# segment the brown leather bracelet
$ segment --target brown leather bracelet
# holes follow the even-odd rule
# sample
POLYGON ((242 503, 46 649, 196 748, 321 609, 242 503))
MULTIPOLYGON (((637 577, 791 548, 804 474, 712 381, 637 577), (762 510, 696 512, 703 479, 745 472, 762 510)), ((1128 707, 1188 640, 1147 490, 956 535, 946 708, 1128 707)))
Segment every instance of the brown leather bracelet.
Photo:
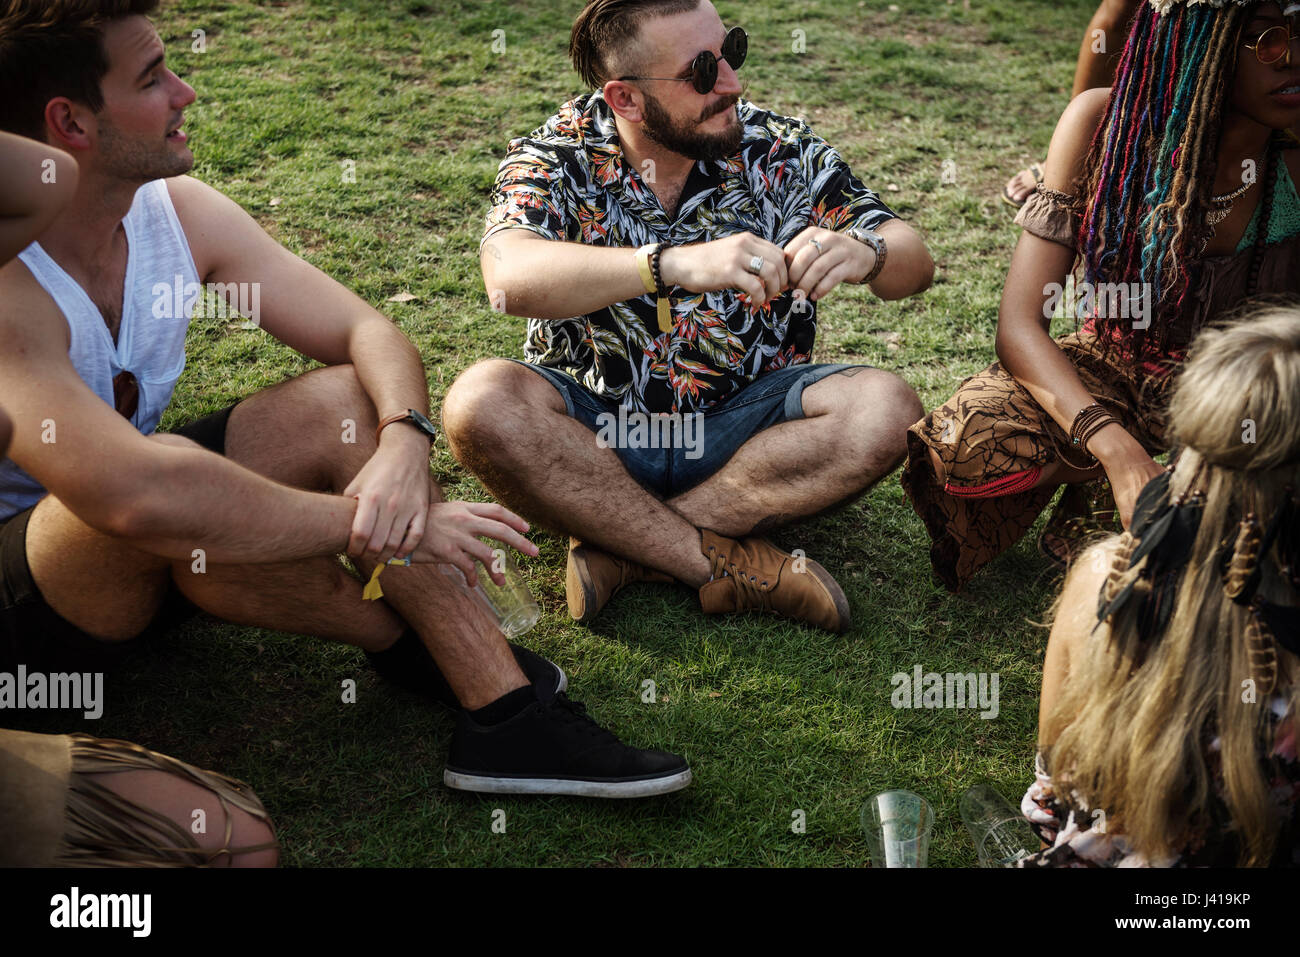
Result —
MULTIPOLYGON (((375 444, 379 444, 382 431, 388 426, 397 422, 408 422, 424 434, 423 430, 410 419, 410 410, 403 410, 402 412, 392 414, 382 419, 379 423, 375 431, 375 444)), ((432 445, 432 438, 426 434, 425 438, 429 438, 432 445)))
POLYGON ((1090 457, 1095 458, 1088 447, 1088 443, 1095 434, 1103 428, 1111 424, 1120 424, 1100 403, 1095 402, 1080 410, 1076 415, 1071 425, 1069 437, 1072 446, 1080 449, 1090 457))

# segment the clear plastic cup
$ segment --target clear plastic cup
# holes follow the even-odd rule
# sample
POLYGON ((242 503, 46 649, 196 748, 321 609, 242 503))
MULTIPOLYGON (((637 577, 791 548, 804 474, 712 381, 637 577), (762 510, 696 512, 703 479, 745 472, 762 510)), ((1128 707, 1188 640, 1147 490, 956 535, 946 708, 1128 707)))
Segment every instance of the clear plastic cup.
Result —
POLYGON ((494 565, 505 577, 505 585, 499 586, 492 581, 488 568, 477 561, 478 585, 472 589, 466 589, 463 575, 455 566, 443 564, 440 569, 455 580, 461 588, 467 590, 497 622, 500 629, 507 638, 513 639, 529 631, 540 618, 540 610, 512 556, 502 549, 495 549, 494 565))
POLYGON ((1022 814, 994 788, 988 784, 980 784, 966 791, 960 802, 960 812, 977 850, 980 866, 988 868, 1013 867, 1016 861, 1036 853, 1040 847, 1040 842, 1022 814))
POLYGON ((862 808, 861 821, 868 842, 872 866, 891 868, 925 868, 928 858, 928 850, 933 824, 933 811, 928 802, 919 795, 907 790, 889 790, 873 796, 862 808))

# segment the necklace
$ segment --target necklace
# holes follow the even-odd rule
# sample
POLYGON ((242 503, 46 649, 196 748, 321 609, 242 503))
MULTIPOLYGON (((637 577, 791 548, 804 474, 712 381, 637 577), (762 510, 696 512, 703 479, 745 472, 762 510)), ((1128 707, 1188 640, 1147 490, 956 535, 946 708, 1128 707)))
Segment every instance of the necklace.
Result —
MULTIPOLYGON (((1210 200, 1211 209, 1206 211, 1206 223, 1212 228, 1227 218, 1231 211, 1235 199, 1244 194, 1254 183, 1256 179, 1252 178, 1230 192, 1212 196, 1210 200)), ((1267 148, 1265 156, 1254 165, 1256 169, 1261 168, 1267 156, 1267 148)))

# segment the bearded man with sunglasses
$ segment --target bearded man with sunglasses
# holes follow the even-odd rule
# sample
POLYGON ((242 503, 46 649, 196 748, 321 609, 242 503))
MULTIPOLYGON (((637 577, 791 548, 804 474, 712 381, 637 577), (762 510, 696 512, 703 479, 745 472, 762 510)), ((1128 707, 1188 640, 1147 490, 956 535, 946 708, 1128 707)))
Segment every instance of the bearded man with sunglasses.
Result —
POLYGON ((513 141, 499 171, 480 257, 492 307, 529 319, 524 361, 489 359, 462 373, 444 402, 444 424, 456 455, 508 506, 571 537, 566 582, 570 615, 590 622, 618 589, 633 581, 680 581, 697 590, 705 613, 769 611, 839 633, 851 624, 847 599, 829 572, 805 556, 777 549, 761 533, 855 498, 899 464, 920 406, 913 390, 897 376, 864 365, 811 365, 818 302, 841 283, 867 283, 880 298, 899 299, 927 288, 934 266, 921 239, 854 176, 839 154, 801 122, 762 110, 739 96, 748 39, 741 28, 726 29, 709 0, 592 0, 572 27, 570 51, 575 67, 594 91, 567 104, 534 134, 513 141))

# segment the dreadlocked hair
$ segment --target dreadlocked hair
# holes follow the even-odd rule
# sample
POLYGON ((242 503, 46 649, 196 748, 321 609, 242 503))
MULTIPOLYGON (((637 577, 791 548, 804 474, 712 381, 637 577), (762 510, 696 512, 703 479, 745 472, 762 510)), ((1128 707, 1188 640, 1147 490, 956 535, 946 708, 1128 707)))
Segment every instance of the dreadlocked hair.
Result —
POLYGON ((1151 292, 1150 324, 1136 329, 1128 315, 1099 314, 1094 321, 1104 350, 1123 341, 1137 358, 1162 358, 1173 343, 1172 332, 1190 316, 1189 290, 1193 268, 1212 232, 1206 222, 1217 168, 1217 149, 1248 8, 1232 3, 1220 9, 1204 4, 1177 4, 1162 16, 1144 2, 1135 17, 1115 76, 1104 119, 1091 141, 1082 184, 1086 205, 1077 240, 1086 281, 1094 283, 1140 283, 1151 292))

